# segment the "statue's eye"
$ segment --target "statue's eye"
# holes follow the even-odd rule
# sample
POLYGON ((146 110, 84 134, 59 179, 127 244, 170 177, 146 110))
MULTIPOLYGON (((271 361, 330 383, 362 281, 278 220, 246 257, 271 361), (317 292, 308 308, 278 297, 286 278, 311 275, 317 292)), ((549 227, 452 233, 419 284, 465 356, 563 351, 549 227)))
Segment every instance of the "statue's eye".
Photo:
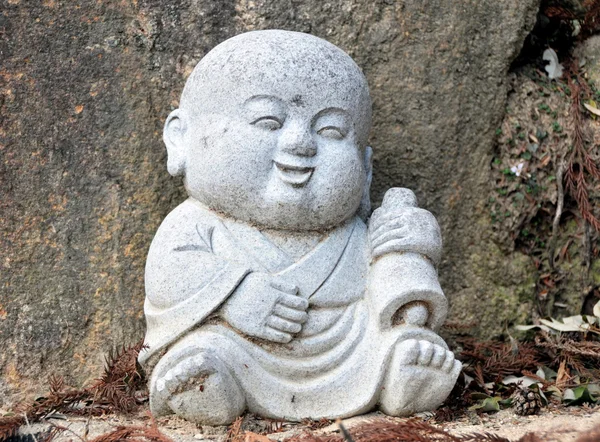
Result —
POLYGON ((279 119, 273 116, 264 116, 266 117, 261 117, 253 121, 251 124, 261 128, 273 131, 281 128, 283 124, 279 119))
POLYGON ((317 131, 318 134, 323 137, 332 139, 339 140, 343 139, 345 136, 344 132, 339 128, 334 126, 325 126, 317 131))

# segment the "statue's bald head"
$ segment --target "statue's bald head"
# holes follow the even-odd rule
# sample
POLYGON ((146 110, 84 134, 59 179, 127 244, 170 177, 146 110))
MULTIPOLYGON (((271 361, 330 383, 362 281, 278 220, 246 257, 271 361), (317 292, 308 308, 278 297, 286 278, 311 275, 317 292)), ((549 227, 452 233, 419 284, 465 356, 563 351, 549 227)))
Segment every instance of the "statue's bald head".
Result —
POLYGON ((275 30, 249 32, 234 37, 216 46, 198 64, 187 81, 181 99, 180 108, 191 114, 202 113, 227 113, 227 108, 244 96, 275 95, 301 105, 305 103, 319 103, 326 107, 338 107, 347 111, 353 118, 358 141, 363 148, 366 143, 371 122, 371 103, 366 79, 360 69, 348 54, 329 42, 311 35, 296 32, 275 30))

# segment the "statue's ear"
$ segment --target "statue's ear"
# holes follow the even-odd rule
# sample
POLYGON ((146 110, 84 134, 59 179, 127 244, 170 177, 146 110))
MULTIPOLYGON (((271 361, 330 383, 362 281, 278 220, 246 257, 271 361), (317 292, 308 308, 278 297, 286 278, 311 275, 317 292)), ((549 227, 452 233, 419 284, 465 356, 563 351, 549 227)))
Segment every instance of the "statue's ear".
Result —
POLYGON ((174 176, 184 175, 186 166, 186 159, 185 134, 187 127, 185 112, 180 109, 176 109, 170 113, 165 123, 163 134, 163 139, 167 149, 168 157, 167 164, 168 172, 174 176))
POLYGON ((370 188, 372 180, 372 171, 373 167, 372 150, 370 146, 365 147, 364 160, 364 165, 366 173, 366 181, 364 186, 362 199, 359 207, 358 214, 364 221, 369 217, 371 210, 370 192, 370 188))

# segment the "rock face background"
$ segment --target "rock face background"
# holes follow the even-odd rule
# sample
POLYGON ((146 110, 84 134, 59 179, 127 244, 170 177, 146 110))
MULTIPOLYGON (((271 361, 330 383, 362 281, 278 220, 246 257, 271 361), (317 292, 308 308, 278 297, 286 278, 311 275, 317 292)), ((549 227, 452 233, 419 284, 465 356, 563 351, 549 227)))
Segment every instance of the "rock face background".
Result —
POLYGON ((82 1, 62 0, 2 0, 0 10, 0 377, 0 399, 44 389, 45 376, 56 371, 78 385, 97 374, 103 356, 111 346, 134 342, 143 337, 143 276, 145 257, 152 237, 163 217, 185 197, 180 182, 166 173, 166 152, 161 139, 163 120, 176 105, 185 80, 197 61, 216 44, 238 33, 254 29, 277 28, 308 32, 332 41, 352 55, 368 76, 375 109, 371 141, 375 154, 375 173, 372 195, 376 204, 391 185, 414 188, 421 205, 437 215, 445 237, 445 257, 440 269, 442 284, 452 305, 452 320, 480 320, 479 336, 490 336, 503 330, 502 320, 527 317, 521 299, 534 296, 529 259, 522 254, 501 252, 491 239, 489 216, 485 209, 495 131, 502 119, 507 93, 507 72, 535 20, 539 0, 353 0, 326 2, 319 0, 180 0, 82 1))

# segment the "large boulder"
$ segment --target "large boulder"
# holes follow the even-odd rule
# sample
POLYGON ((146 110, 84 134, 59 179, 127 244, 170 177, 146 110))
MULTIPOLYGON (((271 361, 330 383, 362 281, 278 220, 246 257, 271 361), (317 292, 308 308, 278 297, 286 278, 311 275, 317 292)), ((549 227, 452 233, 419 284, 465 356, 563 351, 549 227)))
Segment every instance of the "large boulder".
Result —
POLYGON ((576 53, 582 63, 585 63, 586 76, 591 83, 595 86, 596 90, 600 90, 600 35, 595 35, 585 41, 577 48, 576 53))
POLYGON ((71 383, 82 383, 98 373, 105 352, 113 346, 135 342, 143 336, 144 262, 151 239, 163 217, 184 198, 181 182, 166 173, 166 152, 161 140, 163 121, 178 100, 186 78, 197 61, 216 44, 240 32, 254 29, 277 28, 308 32, 329 40, 350 53, 367 74, 374 103, 374 125, 370 139, 375 153, 373 200, 377 203, 390 186, 414 188, 421 205, 438 216, 445 239, 445 257, 440 269, 442 284, 452 304, 454 320, 488 316, 480 335, 490 335, 502 329, 497 319, 511 314, 529 283, 523 256, 507 256, 491 243, 485 206, 494 134, 502 118, 507 92, 506 74, 534 21, 539 0, 422 1, 367 0, 282 2, 271 0, 184 0, 180 2, 153 0, 122 2, 51 0, 38 1, 6 0, 0 15, 0 181, 0 340, 0 399, 46 389, 43 381, 51 371, 65 375, 71 383))

